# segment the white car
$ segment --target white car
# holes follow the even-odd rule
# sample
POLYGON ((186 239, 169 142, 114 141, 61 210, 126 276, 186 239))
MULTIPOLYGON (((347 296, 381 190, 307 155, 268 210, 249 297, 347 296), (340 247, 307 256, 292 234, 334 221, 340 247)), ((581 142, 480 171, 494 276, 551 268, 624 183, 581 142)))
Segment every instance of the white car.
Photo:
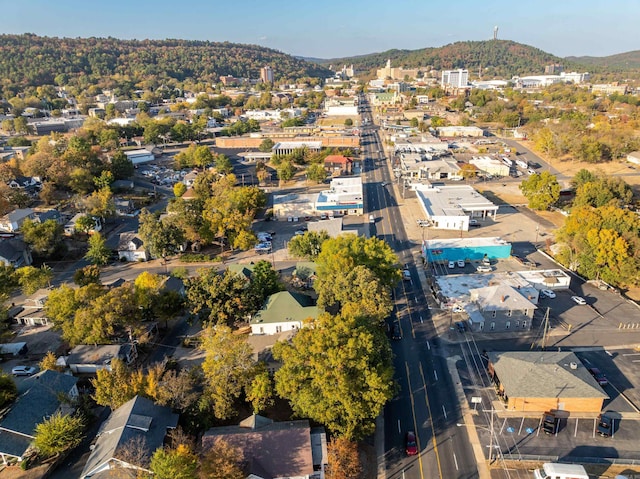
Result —
POLYGON ((388 184, 386 182, 382 182, 381 185, 383 187, 384 187, 388 184))
POLYGON ((576 303, 579 305, 586 305, 587 303, 585 299, 580 296, 572 296, 571 299, 576 303))
POLYGON ((455 267, 456 266, 454 261, 449 261, 448 264, 448 268, 450 269, 454 269, 455 267))
POLYGON ((465 267, 465 261, 463 260, 457 260, 457 266, 463 268, 465 267))
POLYGON ((491 266, 483 265, 479 265, 476 269, 477 272, 482 273, 491 272, 492 270, 491 266))
POLYGON ((556 293, 551 290, 547 289, 543 289, 539 292, 544 296, 551 299, 556 298, 556 293))

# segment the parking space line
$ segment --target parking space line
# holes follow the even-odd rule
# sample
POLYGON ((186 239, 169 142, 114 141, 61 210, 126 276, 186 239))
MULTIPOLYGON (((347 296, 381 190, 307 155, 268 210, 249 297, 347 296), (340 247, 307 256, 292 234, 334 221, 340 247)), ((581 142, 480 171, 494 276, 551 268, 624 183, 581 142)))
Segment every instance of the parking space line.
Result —
POLYGON ((596 431, 597 425, 597 419, 594 418, 594 423, 593 427, 592 438, 595 438, 596 431))
POLYGON ((525 419, 523 415, 520 426, 518 433, 518 435, 520 435, 522 430, 522 428, 524 424, 524 421, 525 419))
POLYGON ((536 433, 536 437, 538 437, 539 436, 542 424, 543 418, 540 418, 539 421, 536 433))
POLYGON ((501 435, 507 422, 507 418, 505 418, 499 432, 501 435))
POLYGON ((576 424, 574 433, 574 437, 577 437, 578 424, 579 420, 580 419, 576 418, 576 424))

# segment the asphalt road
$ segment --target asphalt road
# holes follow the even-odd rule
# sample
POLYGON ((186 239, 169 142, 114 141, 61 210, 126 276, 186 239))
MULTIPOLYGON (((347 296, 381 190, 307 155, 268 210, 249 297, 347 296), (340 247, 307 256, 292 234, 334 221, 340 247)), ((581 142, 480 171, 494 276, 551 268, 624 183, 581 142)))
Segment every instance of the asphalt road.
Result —
POLYGON ((414 260, 420 246, 408 241, 396 197, 398 185, 394 185, 377 129, 372 123, 370 107, 365 102, 362 119, 369 119, 368 125, 363 127, 365 166, 364 180, 366 211, 374 216, 375 223, 371 225, 371 233, 388 242, 397 254, 401 262, 408 265, 412 281, 404 281, 395 291, 395 306, 391 321, 399 321, 403 339, 393 341, 394 364, 400 391, 385 409, 384 416, 385 443, 384 448, 387 478, 473 478, 478 476, 476 465, 464 428, 456 427, 462 421, 456 396, 445 359, 451 354, 450 347, 438 341, 430 317, 414 260), (404 442, 406 431, 416 431, 420 454, 416 456, 406 457, 404 442))

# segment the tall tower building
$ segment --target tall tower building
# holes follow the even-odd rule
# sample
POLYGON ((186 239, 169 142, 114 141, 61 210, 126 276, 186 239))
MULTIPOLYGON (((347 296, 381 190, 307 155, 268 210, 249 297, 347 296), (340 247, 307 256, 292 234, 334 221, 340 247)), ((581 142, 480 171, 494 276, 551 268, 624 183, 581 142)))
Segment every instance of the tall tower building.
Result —
POLYGON ((467 87, 468 81, 468 70, 459 69, 457 70, 446 70, 442 71, 441 85, 445 90, 447 87, 454 88, 463 88, 467 87))
POLYGON ((261 82, 266 83, 273 83, 274 78, 272 69, 270 66, 266 66, 260 69, 260 78, 261 82))

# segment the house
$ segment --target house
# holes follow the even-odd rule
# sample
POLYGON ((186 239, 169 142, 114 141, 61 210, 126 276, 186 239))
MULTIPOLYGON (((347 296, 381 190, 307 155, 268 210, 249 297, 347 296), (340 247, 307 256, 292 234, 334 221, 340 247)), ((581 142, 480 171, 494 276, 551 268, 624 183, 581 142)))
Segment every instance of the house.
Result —
POLYGON ((18 176, 10 180, 7 184, 10 188, 15 189, 20 189, 30 191, 35 190, 39 191, 42 187, 42 183, 40 178, 36 176, 34 177, 18 176))
POLYGON ((149 253, 139 236, 133 232, 125 232, 120 234, 120 238, 117 250, 118 254, 120 260, 125 259, 132 262, 139 261, 146 261, 150 259, 149 253))
POLYGON ((20 227, 24 222, 27 218, 33 220, 35 216, 33 209, 29 208, 22 209, 16 209, 0 218, 0 230, 10 232, 14 232, 18 231, 20 227))
POLYGON ((255 266, 253 263, 247 264, 243 264, 235 263, 228 266, 228 270, 235 275, 240 277, 249 282, 250 282, 252 274, 253 274, 253 270, 255 266))
MULTIPOLYGON (((82 213, 78 213, 70 220, 64 225, 64 234, 70 236, 77 232, 76 227, 79 219, 83 217, 89 215, 82 213)), ((89 231, 90 235, 92 233, 98 232, 102 230, 102 219, 93 215, 94 225, 89 231)))
POLYGON ((40 223, 44 223, 45 221, 52 220, 59 224, 63 224, 64 220, 62 215, 57 209, 51 209, 46 211, 37 211, 33 214, 35 215, 34 220, 40 223))
POLYGON ((285 291, 281 291, 268 297, 263 307, 250 321, 252 334, 274 334, 289 330, 297 330, 303 327, 306 320, 311 319, 317 319, 319 311, 317 306, 312 305, 313 301, 310 297, 302 294, 285 291))
POLYGON ((74 411, 61 400, 61 394, 73 399, 78 397, 77 378, 51 370, 46 370, 20 381, 18 388, 18 397, 9 411, 0 422, 0 455, 5 465, 11 459, 22 461, 34 438, 36 426, 46 418, 57 412, 68 415, 74 411))
POLYGON ((113 359, 119 359, 128 365, 132 364, 138 356, 137 347, 132 343, 123 343, 125 344, 101 345, 81 345, 75 346, 64 360, 65 365, 75 374, 95 374, 98 370, 105 369, 111 372, 111 363, 113 359))
POLYGON ((131 215, 135 211, 135 207, 133 201, 129 199, 121 198, 114 198, 115 211, 117 215, 124 216, 131 215))
POLYGON ((186 295, 186 291, 184 281, 180 278, 173 276, 168 276, 165 280, 161 287, 160 292, 162 293, 171 292, 176 292, 179 296, 183 297, 186 295))
POLYGON ((295 269, 293 273, 293 282, 294 286, 308 289, 313 288, 314 283, 317 278, 317 266, 315 262, 309 261, 301 261, 296 263, 295 269))
POLYGON ((627 161, 631 163, 638 164, 640 164, 640 151, 633 151, 635 152, 628 153, 627 156, 627 161))
POLYGON ((488 372, 508 410, 540 413, 551 410, 562 410, 571 413, 600 413, 604 400, 609 398, 573 352, 558 352, 546 351, 536 352, 529 351, 525 352, 487 352, 488 364, 488 372))
POLYGON ((158 406, 146 398, 136 396, 112 412, 109 417, 102 425, 99 430, 92 451, 79 478, 86 479, 93 477, 107 477, 109 469, 122 468, 141 471, 150 473, 149 466, 151 456, 157 448, 162 447, 168 430, 177 428, 178 415, 171 412, 171 408, 158 406), (138 456, 132 459, 131 448, 141 449, 138 456))
POLYGON ((28 247, 20 238, 0 238, 0 262, 7 266, 13 266, 15 269, 23 266, 28 266, 32 264, 32 257, 28 247))
POLYGON ((154 153, 145 149, 139 149, 137 150, 133 150, 124 152, 128 159, 135 165, 152 161, 155 159, 154 153))
POLYGON ((324 163, 324 167, 332 176, 348 175, 352 173, 353 159, 346 157, 342 155, 330 155, 325 158, 324 163))
POLYGON ((307 479, 323 479, 327 460, 326 435, 323 428, 311 428, 307 420, 279 422, 254 414, 243 420, 236 426, 226 426, 209 429, 202 438, 202 448, 205 452, 214 447, 218 441, 223 440, 232 446, 243 451, 245 460, 247 477, 254 479, 282 479, 286 478, 307 479))

